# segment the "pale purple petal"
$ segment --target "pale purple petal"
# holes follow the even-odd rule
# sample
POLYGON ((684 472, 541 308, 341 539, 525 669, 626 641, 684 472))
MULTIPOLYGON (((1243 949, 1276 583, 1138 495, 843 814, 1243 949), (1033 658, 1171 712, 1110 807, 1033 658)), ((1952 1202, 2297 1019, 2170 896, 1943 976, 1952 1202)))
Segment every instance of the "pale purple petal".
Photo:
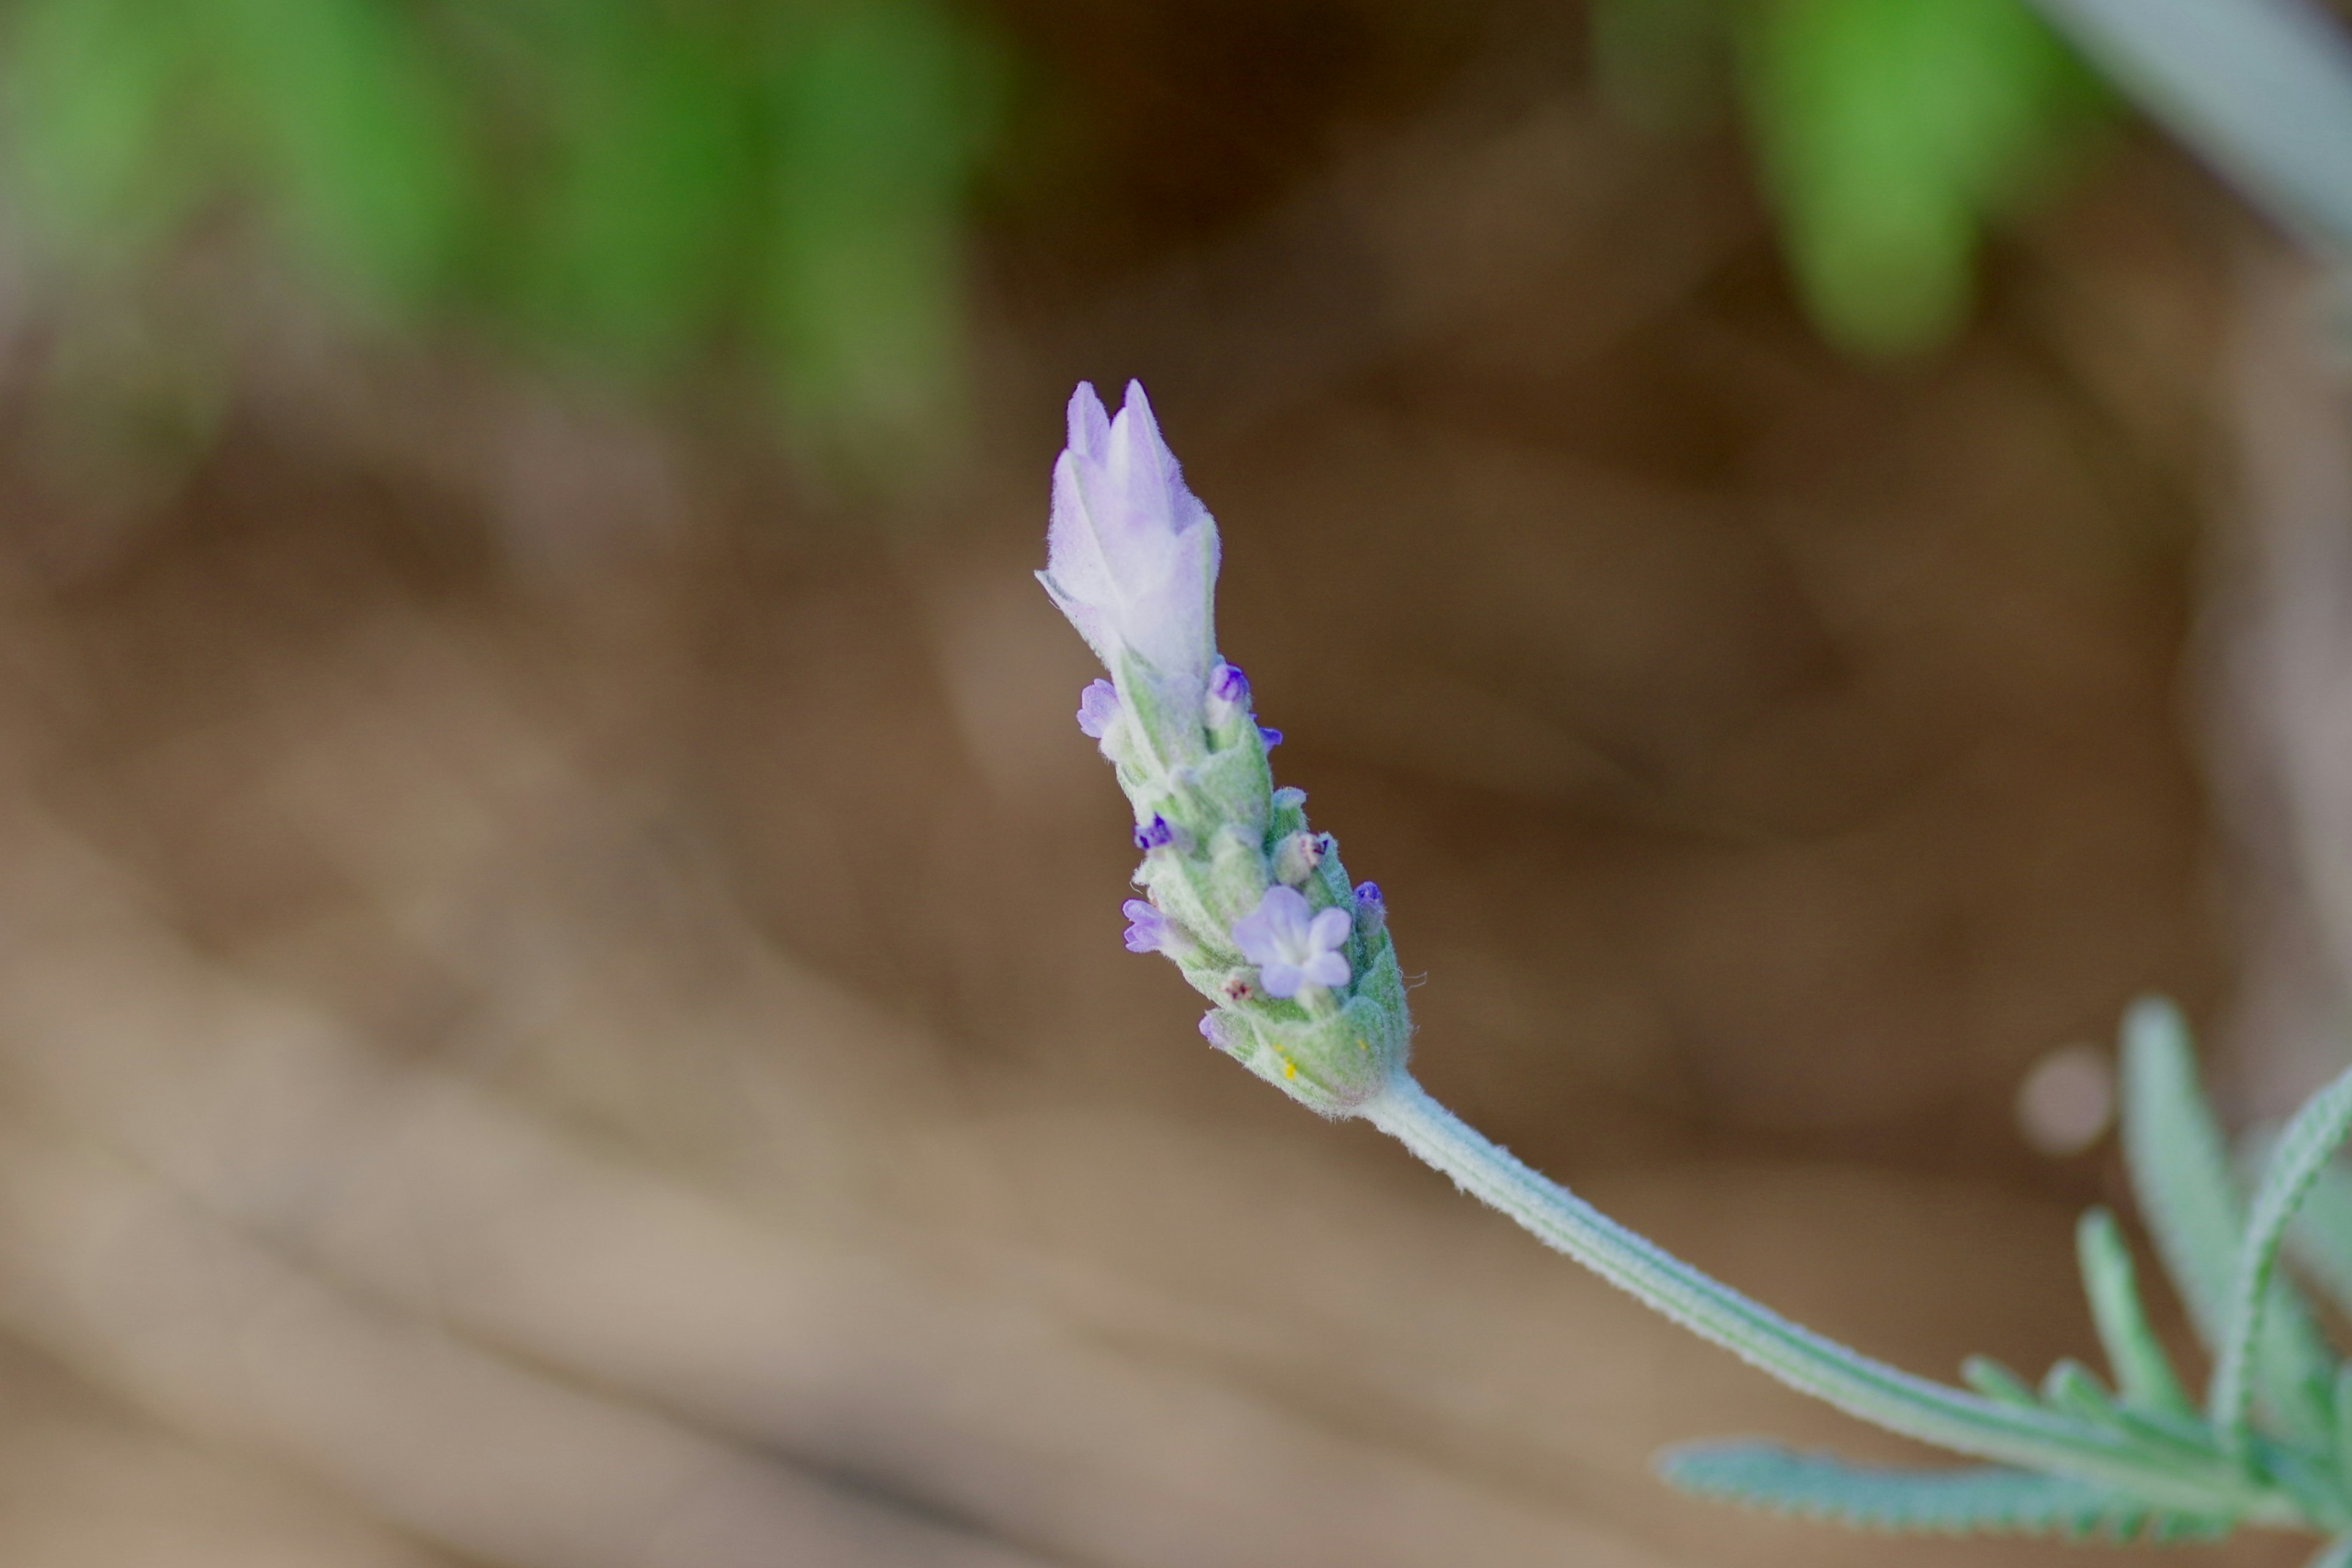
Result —
POLYGON ((1192 932, 1146 900, 1131 899, 1122 903, 1122 912, 1131 922, 1122 937, 1129 951, 1139 953, 1157 952, 1179 958, 1192 952, 1197 941, 1192 932))
POLYGON ((1077 725, 1087 737, 1100 740, 1120 715, 1121 705, 1115 688, 1109 681, 1096 679, 1085 689, 1076 716, 1077 725))
POLYGON ((1344 985, 1349 980, 1350 972, 1347 960, 1337 952, 1323 952, 1302 966, 1302 973, 1307 983, 1332 988, 1344 985))
POLYGON ((1262 984, 1268 994, 1279 999, 1286 999, 1295 995, 1304 978, 1304 972, 1297 964, 1277 960, 1262 964, 1260 972, 1262 984))
POLYGON ((1347 984, 1350 972, 1345 957, 1333 950, 1345 942, 1352 921, 1347 910, 1332 909, 1311 914, 1307 899, 1295 889, 1277 885, 1267 889, 1256 909, 1234 923, 1233 939, 1244 956, 1259 966, 1261 981, 1267 994, 1283 999, 1293 995, 1305 984, 1336 987, 1347 984))
POLYGON ((1278 885, 1266 889, 1255 910, 1235 921, 1232 929, 1233 941, 1244 956, 1259 964, 1284 962, 1286 952, 1301 947, 1309 919, 1307 900, 1295 889, 1278 885))

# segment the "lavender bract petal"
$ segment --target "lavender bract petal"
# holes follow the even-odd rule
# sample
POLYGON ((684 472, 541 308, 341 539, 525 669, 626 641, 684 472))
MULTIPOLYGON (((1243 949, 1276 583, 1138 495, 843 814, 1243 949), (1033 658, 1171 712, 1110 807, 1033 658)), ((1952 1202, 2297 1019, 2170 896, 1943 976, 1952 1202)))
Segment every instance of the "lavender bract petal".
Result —
POLYGON ((1101 400, 1092 383, 1081 382, 1075 388, 1066 412, 1068 449, 1098 462, 1106 456, 1110 436, 1110 421, 1101 400))
POLYGON ((1108 425, 1093 388, 1081 384, 1069 407, 1069 444, 1055 464, 1047 569, 1039 576, 1050 594, 1113 674, 1121 676, 1121 656, 1131 653, 1150 668, 1171 713, 1197 723, 1214 657, 1212 616, 1219 548, 1213 521, 1182 483, 1180 466, 1166 447, 1140 386, 1130 383, 1126 406, 1108 425))

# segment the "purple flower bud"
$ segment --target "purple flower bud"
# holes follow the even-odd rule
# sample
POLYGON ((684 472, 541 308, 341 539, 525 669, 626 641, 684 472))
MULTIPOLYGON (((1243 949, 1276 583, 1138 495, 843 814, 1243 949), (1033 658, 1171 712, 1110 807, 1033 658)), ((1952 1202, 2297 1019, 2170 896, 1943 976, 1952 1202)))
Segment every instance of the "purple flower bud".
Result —
POLYGON ((1239 667, 1221 659, 1211 673, 1208 690, 1211 699, 1236 707, 1245 705, 1249 700, 1250 687, 1244 672, 1239 667))
POLYGON ((1259 967, 1261 983, 1271 996, 1287 999, 1307 986, 1335 987, 1346 984, 1351 973, 1346 957, 1338 951, 1348 936, 1352 922, 1349 910, 1334 908, 1313 912, 1305 897, 1294 889, 1279 885, 1267 889, 1255 910, 1234 922, 1231 932, 1235 947, 1259 967))
POLYGON ((1263 744, 1269 749, 1283 743, 1284 734, 1280 730, 1260 725, 1259 732, 1263 744))
POLYGON ((1121 714, 1121 704, 1115 687, 1108 680, 1096 679, 1084 689, 1076 718, 1077 725, 1087 736, 1100 741, 1121 714))
POLYGON ((1134 953, 1162 952, 1174 957, 1190 951, 1196 944, 1191 932, 1147 900, 1133 899, 1124 901, 1120 910, 1131 923, 1122 936, 1127 949, 1134 953))
POLYGON ((1156 814, 1150 823, 1137 826, 1133 831, 1133 841, 1137 848, 1149 851, 1172 845, 1181 848, 1185 847, 1189 839, 1183 829, 1168 822, 1165 816, 1156 814))
POLYGON ((1234 1023, 1220 1013, 1213 1010, 1202 1015, 1199 1024, 1199 1031, 1208 1042, 1218 1049, 1230 1052, 1236 1047, 1239 1038, 1239 1030, 1234 1023))
POLYGON ((1381 891, 1376 881, 1367 880, 1355 887, 1356 922, 1359 930, 1369 935, 1383 930, 1385 923, 1385 907, 1381 891))

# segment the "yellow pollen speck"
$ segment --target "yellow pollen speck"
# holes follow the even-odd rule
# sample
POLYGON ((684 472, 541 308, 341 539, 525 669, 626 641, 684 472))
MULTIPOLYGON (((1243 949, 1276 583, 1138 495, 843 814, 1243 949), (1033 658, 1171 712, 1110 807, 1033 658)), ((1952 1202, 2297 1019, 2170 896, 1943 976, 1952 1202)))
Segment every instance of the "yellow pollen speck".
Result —
POLYGON ((1297 1075, 1297 1070, 1295 1063, 1285 1058, 1284 1066, 1284 1074, 1286 1079, 1295 1079, 1297 1075))
POLYGON ((1357 1042, 1360 1050, 1369 1053, 1370 1047, 1368 1040, 1364 1037, 1360 1036, 1357 1042))

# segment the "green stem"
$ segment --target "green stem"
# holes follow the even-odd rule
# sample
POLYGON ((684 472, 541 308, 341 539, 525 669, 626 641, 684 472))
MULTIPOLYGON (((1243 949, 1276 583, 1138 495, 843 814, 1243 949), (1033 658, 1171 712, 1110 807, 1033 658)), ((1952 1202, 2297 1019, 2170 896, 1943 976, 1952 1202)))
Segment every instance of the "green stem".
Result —
POLYGON ((2158 1506, 2266 1523, 2296 1524, 2302 1516, 2290 1500, 2221 1463, 2190 1469, 2176 1462, 2153 1461, 2103 1432, 2045 1410, 2001 1405, 1859 1354, 1789 1321, 1671 1255, 1518 1161, 1437 1103, 1408 1075, 1402 1074, 1356 1111, 1467 1192, 1675 1322, 1728 1350, 1790 1387, 1886 1429, 1961 1453, 2108 1484, 2158 1506))

